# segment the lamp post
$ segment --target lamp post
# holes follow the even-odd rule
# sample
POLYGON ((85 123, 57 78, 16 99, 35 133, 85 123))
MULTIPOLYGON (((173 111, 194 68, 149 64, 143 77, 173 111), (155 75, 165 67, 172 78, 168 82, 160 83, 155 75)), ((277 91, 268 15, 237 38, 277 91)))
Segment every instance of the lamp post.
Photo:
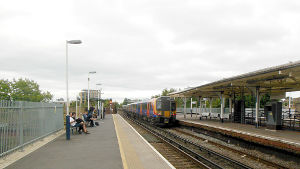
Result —
MULTIPOLYGON (((104 109, 103 102, 100 102, 101 112, 101 116, 103 120, 105 116, 104 115, 104 109)), ((101 99, 101 95, 105 93, 103 93, 101 91, 100 95, 100 99, 101 99)))
MULTIPOLYGON (((102 90, 101 87, 99 91, 98 89, 98 105, 97 103, 98 107, 97 105, 98 109, 98 117, 100 114, 100 104, 99 103, 101 91, 102 90)), ((95 85, 100 86, 103 85, 99 83, 95 85)))
POLYGON ((89 76, 90 74, 94 74, 97 72, 95 71, 91 71, 93 72, 89 72, 88 75, 88 111, 90 108, 89 100, 90 94, 89 83, 90 79, 89 76))
POLYGON ((70 124, 69 107, 69 99, 68 82, 68 44, 80 44, 83 42, 80 40, 70 40, 68 41, 67 39, 66 44, 66 97, 67 101, 66 110, 66 139, 69 140, 70 140, 70 124))
POLYGON ((80 113, 80 109, 78 109, 78 102, 80 99, 77 95, 76 98, 76 116, 77 118, 80 113))

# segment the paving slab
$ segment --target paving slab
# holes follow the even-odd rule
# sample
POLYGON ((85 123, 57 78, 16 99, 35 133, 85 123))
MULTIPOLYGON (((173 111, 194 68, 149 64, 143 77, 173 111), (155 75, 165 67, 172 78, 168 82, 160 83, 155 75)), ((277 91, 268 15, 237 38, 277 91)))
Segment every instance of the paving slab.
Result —
POLYGON ((100 126, 89 128, 88 129, 91 134, 80 134, 71 135, 71 140, 67 141, 64 135, 47 144, 39 149, 17 161, 6 168, 7 169, 103 169, 119 169, 123 168, 121 156, 112 115, 106 115, 105 120, 99 120, 100 126))

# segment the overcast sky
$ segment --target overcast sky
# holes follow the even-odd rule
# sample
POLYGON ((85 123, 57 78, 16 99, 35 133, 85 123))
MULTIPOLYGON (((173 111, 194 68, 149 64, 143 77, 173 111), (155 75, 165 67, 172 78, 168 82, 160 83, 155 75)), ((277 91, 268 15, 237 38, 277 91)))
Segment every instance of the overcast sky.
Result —
POLYGON ((159 93, 165 88, 184 88, 188 86, 196 86, 224 78, 252 71, 263 68, 300 60, 300 1, 284 0, 280 1, 230 0, 195 1, 181 0, 82 0, 0 0, 0 54, 1 58, 0 67, 1 79, 26 78, 34 80, 39 83, 42 90, 47 90, 54 94, 55 98, 65 97, 65 60, 66 40, 79 39, 84 43, 79 45, 69 45, 69 80, 70 96, 73 100, 81 89, 87 89, 87 79, 89 70, 98 72, 91 76, 91 88, 97 89, 95 83, 103 83, 104 98, 111 98, 118 101, 128 98, 148 98, 159 93))

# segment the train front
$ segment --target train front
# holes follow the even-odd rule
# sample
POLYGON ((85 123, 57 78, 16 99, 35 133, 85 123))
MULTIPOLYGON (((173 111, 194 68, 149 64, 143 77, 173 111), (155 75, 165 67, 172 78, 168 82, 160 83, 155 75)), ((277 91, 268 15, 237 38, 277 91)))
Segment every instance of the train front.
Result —
POLYGON ((156 103, 156 107, 158 114, 159 119, 159 123, 169 125, 175 124, 176 118, 176 104, 175 100, 169 97, 165 96, 166 97, 161 97, 157 98, 156 103))

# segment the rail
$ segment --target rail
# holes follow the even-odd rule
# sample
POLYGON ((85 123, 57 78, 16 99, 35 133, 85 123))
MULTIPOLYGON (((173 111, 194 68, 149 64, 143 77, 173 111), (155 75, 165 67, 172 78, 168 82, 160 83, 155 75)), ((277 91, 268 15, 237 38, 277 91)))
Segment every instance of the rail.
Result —
POLYGON ((243 168, 252 168, 250 167, 230 158, 227 157, 214 151, 208 149, 200 145, 193 143, 193 142, 162 129, 155 126, 149 126, 149 124, 146 124, 128 117, 128 118, 136 123, 155 135, 162 138, 174 146, 188 154, 202 163, 209 168, 222 168, 227 167, 221 165, 202 155, 197 152, 193 149, 181 143, 189 144, 195 147, 202 152, 206 152, 210 156, 214 156, 217 158, 232 164, 234 167, 243 168))

